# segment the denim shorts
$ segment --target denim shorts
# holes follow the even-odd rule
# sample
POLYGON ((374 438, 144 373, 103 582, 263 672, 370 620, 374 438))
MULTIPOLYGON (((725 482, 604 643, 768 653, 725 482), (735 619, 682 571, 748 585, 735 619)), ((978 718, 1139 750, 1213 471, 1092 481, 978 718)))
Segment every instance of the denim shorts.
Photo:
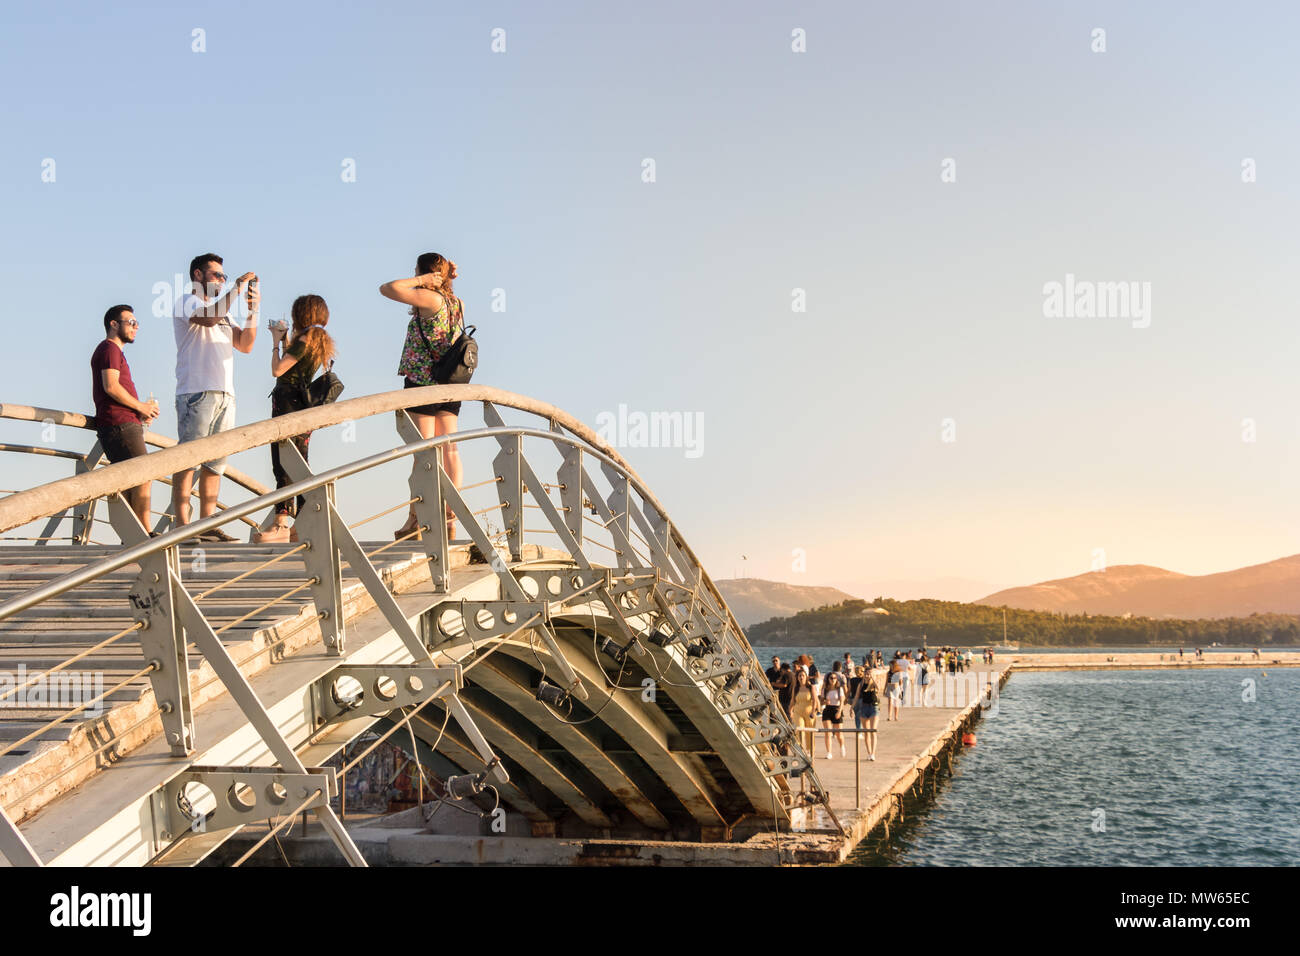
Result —
MULTIPOLYGON (((206 391, 202 392, 177 394, 176 399, 178 426, 178 441, 185 442, 203 438, 233 428, 235 424, 235 399, 232 394, 220 391, 206 391)), ((203 463, 203 467, 218 475, 223 474, 228 460, 223 457, 203 463)))

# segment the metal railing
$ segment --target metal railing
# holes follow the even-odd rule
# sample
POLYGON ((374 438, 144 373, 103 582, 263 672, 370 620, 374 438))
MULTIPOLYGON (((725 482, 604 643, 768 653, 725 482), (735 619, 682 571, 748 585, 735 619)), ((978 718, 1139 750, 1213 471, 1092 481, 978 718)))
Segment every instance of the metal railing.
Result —
MULTIPOLYGON (((219 637, 294 599, 315 609, 310 624, 329 655, 346 660, 346 610, 342 586, 344 562, 404 646, 412 667, 450 661, 454 675, 421 699, 445 695, 447 707, 497 779, 506 779, 502 765, 457 696, 462 674, 525 631, 541 638, 558 673, 554 701, 585 700, 589 693, 549 623, 551 612, 581 610, 617 638, 612 655, 620 670, 627 660, 644 660, 672 686, 693 686, 713 710, 711 743, 755 804, 770 798, 795 806, 786 777, 805 773, 816 798, 830 810, 828 800, 727 604, 655 497, 625 461, 586 426, 554 406, 487 386, 430 386, 373 395, 258 422, 102 468, 82 459, 77 475, 0 498, 0 533, 107 499, 112 526, 123 542, 116 551, 0 603, 0 622, 7 622, 132 565, 141 570, 130 590, 132 625, 42 672, 33 681, 64 670, 135 633, 146 665, 102 697, 148 676, 155 705, 132 709, 108 738, 62 768, 61 774, 94 772, 87 762, 107 755, 119 762, 160 728, 174 757, 189 758, 197 749, 194 709, 213 694, 230 693, 289 781, 310 775, 249 684, 249 675, 307 644, 301 629, 279 636, 237 662, 219 637), (416 511, 419 557, 435 593, 446 594, 451 582, 447 512, 454 514, 497 582, 502 601, 488 602, 501 618, 486 629, 468 615, 440 647, 415 632, 371 561, 396 543, 366 553, 352 533, 357 526, 409 507, 416 511), (122 498, 123 491, 221 457, 276 444, 293 482, 151 538, 122 498), (208 530, 267 511, 268 523, 278 502, 301 496, 307 501, 297 521, 300 544, 191 596, 181 572, 180 548, 208 530), (314 475, 288 439, 294 435, 394 412, 402 444, 314 475), (407 499, 350 525, 343 521, 336 502, 338 483, 409 458, 412 465, 407 499), (292 556, 301 557, 305 580, 220 625, 211 601, 292 556), (422 438, 405 408, 444 401, 481 401, 486 428, 422 438), (441 464, 442 448, 495 447, 491 478, 456 487, 441 464), (559 548, 552 551, 574 572, 568 584, 526 573, 525 545, 544 532, 559 548), (497 406, 543 417, 546 428, 505 425, 497 406), (559 457, 555 482, 542 482, 531 464, 547 453, 559 457), (475 508, 465 495, 472 491, 497 497, 493 505, 475 508), (189 652, 205 657, 198 680, 190 680, 189 652), (524 527, 524 509, 539 512, 547 527, 524 527), (498 517, 503 528, 484 527, 484 516, 498 517), (599 548, 603 564, 592 561, 588 547, 599 548)), ((363 861, 328 803, 331 782, 319 782, 307 803, 351 863, 363 861)), ((16 862, 28 862, 23 836, 0 811, 0 851, 16 862)), ((48 779, 3 803, 20 817, 32 812, 58 781, 48 779)), ((36 420, 45 413, 62 415, 61 423, 93 428, 85 416, 5 405, 0 416, 36 420)), ((77 715, 69 711, 0 750, 0 758, 77 715)))
MULTIPOLYGON (((47 546, 50 541, 66 541, 79 545, 94 543, 90 536, 95 521, 98 500, 84 502, 50 516, 37 536, 9 536, 0 540, 32 541, 38 546, 47 546), (56 534, 59 524, 71 520, 71 526, 66 534, 56 534)), ((93 416, 56 409, 0 403, 0 419, 34 422, 47 427, 67 427, 95 432, 98 424, 93 416)), ((84 474, 107 462, 98 437, 86 453, 44 445, 0 443, 0 452, 18 453, 67 459, 74 462, 75 474, 84 474)), ((228 468, 224 476, 236 485, 256 495, 264 494, 270 489, 237 469, 228 468)), ((143 438, 146 446, 161 449, 175 447, 176 439, 145 430, 143 438)), ((170 511, 153 512, 159 518, 153 529, 160 532, 169 527, 173 517, 170 511)), ((169 475, 155 479, 170 489, 173 477, 169 475)), ((199 497, 196 487, 191 490, 191 498, 199 497)), ((219 501, 216 508, 223 509, 226 505, 219 501)), ((259 526, 248 521, 256 531, 259 526)), ((0 494, 16 494, 17 490, 0 494)))

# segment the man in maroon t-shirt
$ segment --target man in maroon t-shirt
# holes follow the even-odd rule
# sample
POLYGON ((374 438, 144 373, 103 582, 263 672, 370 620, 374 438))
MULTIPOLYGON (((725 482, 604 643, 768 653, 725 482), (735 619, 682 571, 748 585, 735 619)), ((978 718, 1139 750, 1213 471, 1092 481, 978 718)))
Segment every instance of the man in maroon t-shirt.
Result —
MULTIPOLYGON (((110 308, 104 316, 105 338, 97 347, 91 357, 92 387, 97 433, 105 456, 112 463, 146 454, 142 422, 149 423, 158 417, 160 408, 156 401, 140 402, 122 348, 136 339, 138 324, 130 305, 117 305, 110 308)), ((150 528, 151 484, 147 482, 127 491, 127 500, 146 529, 150 528)))

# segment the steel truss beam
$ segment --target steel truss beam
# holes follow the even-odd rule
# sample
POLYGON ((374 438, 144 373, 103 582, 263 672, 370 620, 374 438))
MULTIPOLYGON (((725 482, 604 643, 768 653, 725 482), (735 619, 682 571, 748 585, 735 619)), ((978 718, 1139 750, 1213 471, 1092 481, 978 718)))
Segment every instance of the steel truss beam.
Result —
MULTIPOLYGON (((320 489, 331 492, 316 498, 316 508, 322 515, 327 514, 330 533, 328 558, 336 567, 340 558, 346 560, 368 591, 389 625, 400 638, 417 663, 432 664, 428 648, 412 627, 338 511, 334 503, 331 483, 320 489)), ((506 772, 460 700, 454 694, 449 698, 452 713, 489 765, 493 767, 493 775, 503 783, 508 779, 506 772)), ((305 460, 291 442, 281 442, 280 447, 282 465, 292 480, 301 481, 313 476, 305 460)), ((472 533, 482 536, 468 507, 452 485, 450 489, 450 504, 472 533)), ((321 542, 309 540, 309 544, 320 552, 321 542)), ((444 472, 439 469, 439 476, 451 485, 444 472)), ((442 491, 447 496, 447 486, 442 491)))
MULTIPOLYGON (((164 734, 173 756, 184 757, 193 752, 196 745, 191 695, 188 644, 184 633, 179 606, 191 601, 180 580, 178 548, 148 555, 139 561, 141 572, 127 595, 137 619, 143 626, 138 638, 145 660, 157 665, 149 676, 156 703, 160 709, 164 734)), ((121 494, 114 494, 108 501, 110 523, 125 545, 135 544, 148 539, 148 534, 121 494)))
POLYGON ((344 664, 312 685, 313 727, 317 728, 340 720, 368 716, 381 716, 397 709, 419 705, 432 698, 460 692, 463 683, 460 666, 435 666, 424 664, 344 664), (343 682, 349 679, 356 682, 359 689, 352 695, 347 694, 343 682))
MULTIPOLYGON (((306 769, 280 731, 249 683, 192 598, 171 574, 172 558, 165 559, 168 566, 171 614, 175 614, 184 628, 184 638, 172 628, 173 654, 178 646, 183 653, 188 640, 194 641, 241 710, 285 770, 291 773, 306 774, 306 769)), ((327 802, 312 811, 351 865, 366 866, 364 858, 327 802)), ((110 499, 117 506, 113 524, 127 546, 147 538, 143 527, 119 494, 110 499)), ((189 688, 188 669, 180 682, 187 693, 189 688)), ((174 755, 188 755, 177 753, 177 742, 169 738, 174 755)), ((164 698, 158 702, 162 708, 168 700, 164 698)), ((196 746, 192 735, 187 745, 196 746)), ((288 442, 281 446, 293 449, 288 442)), ((167 553, 176 554, 173 547, 167 553)))
POLYGON ((228 830, 272 819, 297 809, 320 809, 339 793, 336 774, 333 767, 312 768, 303 772, 286 773, 276 768, 258 767, 214 767, 192 766, 155 793, 151 801, 155 839, 160 843, 167 843, 191 834, 228 830), (215 799, 210 810, 194 804, 198 798, 194 785, 208 790, 215 799), (303 807, 302 803, 314 793, 315 797, 303 807))
MULTIPOLYGON (((719 712, 732 723, 733 730, 747 748, 793 738, 792 727, 775 702, 765 681, 752 682, 747 674, 754 663, 747 642, 732 633, 728 616, 716 606, 703 586, 703 570, 690 561, 676 544, 665 516, 647 502, 644 511, 633 504, 628 477, 603 460, 600 466, 613 491, 604 499, 583 467, 581 454, 566 454, 557 476, 568 520, 561 516, 529 465, 520 445, 507 442, 503 435, 498 464, 509 458, 509 482, 518 470, 520 485, 528 490, 577 564, 590 566, 574 532, 581 529, 582 504, 589 501, 614 539, 617 568, 632 570, 636 553, 629 534, 633 522, 643 534, 656 576, 656 586, 650 590, 654 607, 625 608, 605 589, 608 614, 639 648, 638 631, 630 619, 647 617, 651 637, 666 624, 670 632, 663 645, 701 640, 714 653, 678 659, 696 683, 707 688, 713 680, 727 679, 723 691, 730 692, 747 683, 750 703, 719 712)), ((504 428, 504 421, 490 403, 484 403, 485 424, 504 428)), ((793 763, 811 764, 795 742, 793 763)), ((658 653, 673 656, 666 648, 658 653)))
POLYGON ((430 651, 445 649, 447 645, 458 645, 466 642, 475 645, 519 630, 535 617, 539 622, 549 624, 551 604, 547 602, 479 601, 461 599, 442 602, 422 617, 422 632, 426 647, 430 651), (460 629, 447 628, 446 621, 452 614, 460 618, 460 629))
MULTIPOLYGON (((414 502, 413 506, 417 522, 424 529, 418 537, 428 559, 432 584, 436 593, 446 593, 450 582, 449 545, 445 514, 445 505, 441 491, 441 476, 440 449, 432 448, 414 454, 408 485, 414 502)), ((399 408, 395 413, 397 430, 402 441, 413 444, 422 441, 423 437, 406 411, 399 408)))

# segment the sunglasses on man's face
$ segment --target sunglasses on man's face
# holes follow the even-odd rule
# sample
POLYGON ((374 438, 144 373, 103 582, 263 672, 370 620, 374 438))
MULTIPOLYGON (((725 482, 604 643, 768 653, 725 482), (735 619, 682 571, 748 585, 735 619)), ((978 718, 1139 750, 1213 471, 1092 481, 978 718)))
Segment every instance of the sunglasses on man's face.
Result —
POLYGON ((124 320, 120 319, 118 320, 122 325, 132 327, 139 327, 139 321, 133 318, 124 320))

